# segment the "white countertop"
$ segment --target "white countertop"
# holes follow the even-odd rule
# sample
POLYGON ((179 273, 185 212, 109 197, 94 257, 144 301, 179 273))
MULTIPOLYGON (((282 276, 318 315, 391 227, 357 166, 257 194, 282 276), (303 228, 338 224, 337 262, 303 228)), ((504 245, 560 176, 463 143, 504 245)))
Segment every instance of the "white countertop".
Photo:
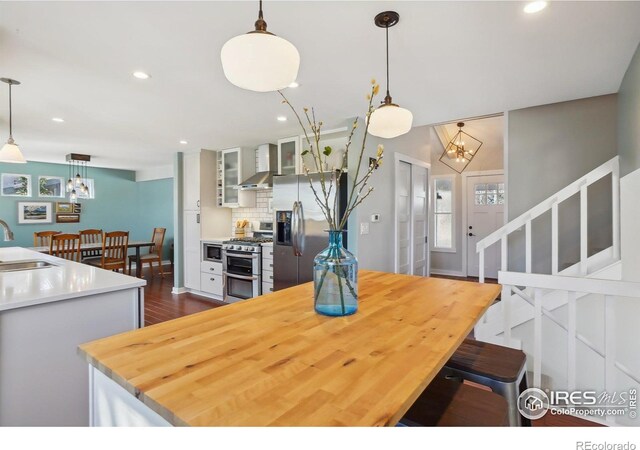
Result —
POLYGON ((58 258, 49 255, 18 247, 0 248, 0 261, 5 262, 28 260, 44 260, 56 265, 46 268, 11 272, 0 272, 0 311, 97 294, 145 286, 145 280, 58 258))

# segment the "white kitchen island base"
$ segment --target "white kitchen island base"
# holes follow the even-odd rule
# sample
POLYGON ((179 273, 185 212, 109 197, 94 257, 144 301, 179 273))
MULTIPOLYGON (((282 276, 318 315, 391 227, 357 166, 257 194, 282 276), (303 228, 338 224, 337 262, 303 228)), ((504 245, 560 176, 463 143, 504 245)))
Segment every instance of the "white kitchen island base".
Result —
POLYGON ((90 426, 98 426, 172 426, 171 424, 140 401, 133 395, 97 369, 89 364, 90 408, 90 426))
POLYGON ((144 304, 143 280, 17 248, 0 249, 0 260, 11 261, 33 259, 50 261, 55 266, 44 269, 0 273, 0 426, 89 426, 89 395, 87 389, 89 381, 85 360, 78 354, 78 346, 82 343, 139 328, 143 324, 144 304))

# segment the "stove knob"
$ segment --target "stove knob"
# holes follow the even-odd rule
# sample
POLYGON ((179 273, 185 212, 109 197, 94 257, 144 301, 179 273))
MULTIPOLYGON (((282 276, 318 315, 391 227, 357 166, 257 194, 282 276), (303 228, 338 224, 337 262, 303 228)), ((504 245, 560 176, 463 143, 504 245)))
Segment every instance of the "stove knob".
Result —
POLYGON ((250 251, 249 252, 253 250, 254 249, 250 246, 248 246, 244 247, 245 252, 246 251, 250 251))
POLYGON ((240 245, 236 245, 235 248, 237 250, 241 250, 244 248, 240 245))

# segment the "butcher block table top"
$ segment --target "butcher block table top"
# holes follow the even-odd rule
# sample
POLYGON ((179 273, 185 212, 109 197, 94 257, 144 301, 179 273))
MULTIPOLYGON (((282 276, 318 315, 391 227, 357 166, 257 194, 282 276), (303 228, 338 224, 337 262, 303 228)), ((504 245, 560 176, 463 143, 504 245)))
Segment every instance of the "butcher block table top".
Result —
POLYGON ((352 316, 333 318, 315 314, 313 307, 313 287, 310 283, 81 345, 79 351, 94 366, 172 424, 200 426, 391 426, 396 424, 453 353, 500 292, 500 285, 495 285, 367 271, 359 271, 359 311, 352 316))

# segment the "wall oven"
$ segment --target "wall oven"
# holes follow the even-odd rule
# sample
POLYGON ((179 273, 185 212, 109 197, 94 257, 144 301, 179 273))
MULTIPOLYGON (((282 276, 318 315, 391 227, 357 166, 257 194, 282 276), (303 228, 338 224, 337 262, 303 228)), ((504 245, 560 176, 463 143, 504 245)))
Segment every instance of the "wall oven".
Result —
POLYGON ((223 258, 222 253, 222 244, 207 243, 203 243, 203 261, 216 262, 222 262, 223 258))
POLYGON ((230 303, 255 297, 261 295, 261 248, 259 245, 251 248, 245 246, 242 250, 237 250, 234 245, 225 245, 223 249, 224 301, 230 303))

